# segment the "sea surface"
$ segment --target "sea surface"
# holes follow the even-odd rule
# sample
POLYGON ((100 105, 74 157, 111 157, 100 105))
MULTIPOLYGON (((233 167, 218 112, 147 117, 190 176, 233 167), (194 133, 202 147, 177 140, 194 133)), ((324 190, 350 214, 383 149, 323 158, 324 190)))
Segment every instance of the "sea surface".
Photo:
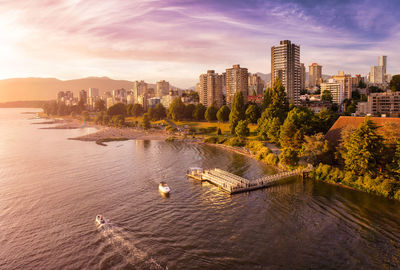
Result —
POLYGON ((221 168, 251 179, 267 174, 274 174, 274 169, 240 154, 229 152, 212 146, 158 141, 138 141, 110 142, 106 147, 90 142, 67 140, 94 131, 92 127, 70 130, 40 129, 52 125, 37 125, 42 119, 32 119, 35 115, 21 113, 37 109, 0 109, 0 269, 400 269, 400 202, 319 182, 292 178, 275 187, 231 196, 212 185, 188 179, 184 175, 189 167, 221 168), (162 196, 157 189, 160 181, 166 181, 172 190, 169 197, 162 196), (102 214, 110 222, 100 227, 95 223, 96 214, 102 214))

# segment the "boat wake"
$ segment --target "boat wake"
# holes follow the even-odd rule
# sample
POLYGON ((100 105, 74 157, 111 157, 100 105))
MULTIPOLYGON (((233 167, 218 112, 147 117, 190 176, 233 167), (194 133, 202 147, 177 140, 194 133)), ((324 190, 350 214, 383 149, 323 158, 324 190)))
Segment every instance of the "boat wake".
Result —
MULTIPOLYGON (((101 250, 108 250, 107 255, 104 261, 111 257, 116 258, 120 258, 118 263, 124 263, 132 266, 139 269, 166 270, 169 268, 162 266, 148 254, 144 251, 135 246, 129 239, 127 232, 111 223, 108 219, 105 224, 98 225, 98 230, 100 231, 104 245, 101 250)), ((107 261, 106 264, 110 264, 107 261)))

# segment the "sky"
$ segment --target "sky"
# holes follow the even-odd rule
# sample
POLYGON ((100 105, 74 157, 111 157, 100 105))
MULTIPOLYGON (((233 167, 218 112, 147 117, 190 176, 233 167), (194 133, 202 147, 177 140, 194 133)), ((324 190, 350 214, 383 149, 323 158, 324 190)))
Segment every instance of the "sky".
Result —
POLYGON ((199 75, 211 69, 221 72, 235 64, 248 68, 250 72, 270 73, 270 48, 286 38, 301 46, 301 61, 307 66, 314 62, 323 65, 323 74, 335 74, 341 69, 347 73, 367 75, 371 66, 377 65, 379 55, 388 55, 388 73, 396 74, 400 72, 399 44, 400 40, 400 10, 397 0, 358 0, 352 1, 332 0, 198 0, 109 0, 105 1, 91 0, 0 0, 0 79, 23 77, 53 77, 65 80, 93 76, 105 76, 115 79, 144 80, 150 83, 164 79, 179 87, 193 87, 198 80, 199 75))

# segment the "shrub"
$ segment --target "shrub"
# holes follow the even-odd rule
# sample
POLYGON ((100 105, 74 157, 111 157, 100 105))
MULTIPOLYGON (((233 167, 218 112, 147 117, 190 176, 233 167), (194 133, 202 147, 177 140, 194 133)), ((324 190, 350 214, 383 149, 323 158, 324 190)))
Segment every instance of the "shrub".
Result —
POLYGON ((218 137, 214 136, 210 136, 212 137, 209 137, 205 139, 204 140, 205 143, 211 143, 215 144, 218 143, 219 139, 218 141, 218 137))
POLYGON ((265 162, 270 165, 277 165, 279 160, 278 156, 272 153, 269 153, 264 159, 265 162))
POLYGON ((267 157, 267 155, 271 153, 271 150, 270 149, 266 147, 262 147, 257 153, 256 155, 256 159, 261 160, 262 160, 267 157))
POLYGON ((229 139, 223 143, 229 146, 236 146, 241 147, 245 145, 245 141, 243 139, 236 137, 234 137, 229 139))

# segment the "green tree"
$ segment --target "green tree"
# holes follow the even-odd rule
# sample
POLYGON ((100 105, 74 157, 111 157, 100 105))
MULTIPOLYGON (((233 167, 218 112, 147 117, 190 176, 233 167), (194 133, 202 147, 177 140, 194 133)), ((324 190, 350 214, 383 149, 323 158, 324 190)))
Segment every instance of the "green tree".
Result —
POLYGON ((262 103, 261 105, 261 109, 264 110, 270 106, 271 105, 274 94, 273 90, 271 88, 267 88, 265 94, 264 93, 264 98, 262 103))
POLYGON ((112 106, 107 110, 107 114, 112 117, 112 116, 117 115, 121 115, 125 116, 126 114, 126 108, 124 104, 122 103, 118 103, 112 106))
POLYGON ((206 108, 203 104, 199 103, 200 104, 197 104, 193 113, 193 118, 198 121, 204 120, 204 116, 205 114, 206 108))
POLYGON ((245 112, 246 118, 250 123, 256 123, 260 116, 260 111, 258 106, 254 104, 250 104, 246 110, 245 112))
POLYGON ((180 97, 178 97, 174 99, 169 107, 169 115, 173 120, 177 121, 182 120, 184 116, 185 106, 180 97))
POLYGON ((321 100, 325 101, 332 102, 333 98, 332 93, 328 90, 324 90, 321 97, 321 100))
POLYGON ((154 108, 154 113, 153 118, 156 120, 160 120, 165 118, 166 116, 166 108, 160 103, 158 103, 154 108))
POLYGON ((143 109, 142 105, 140 104, 134 104, 131 111, 131 115, 135 116, 133 117, 138 117, 142 115, 144 110, 143 109))
POLYGON ((216 106, 212 105, 213 106, 208 107, 206 111, 205 112, 205 119, 209 122, 217 120, 217 116, 216 115, 218 111, 218 108, 216 106))
POLYGON ((142 125, 143 129, 147 130, 151 127, 150 120, 150 115, 147 113, 146 112, 143 116, 142 125))
POLYGON ((299 154, 297 150, 295 148, 287 147, 288 148, 283 148, 283 149, 280 155, 279 154, 279 159, 281 163, 290 166, 295 166, 298 164, 299 158, 299 154))
POLYGON ((231 111, 229 117, 230 126, 230 130, 232 135, 235 135, 235 129, 239 122, 240 121, 245 119, 245 109, 243 93, 239 91, 234 94, 232 106, 231 111))
POLYGON ((222 135, 222 132, 220 128, 218 128, 217 133, 217 135, 222 135))
POLYGON ((184 114, 184 118, 189 120, 193 119, 193 114, 196 107, 194 104, 189 104, 185 106, 184 114))
POLYGON ((127 105, 126 106, 126 115, 128 116, 132 116, 132 112, 133 104, 129 104, 127 105))
POLYGON ((264 139, 269 141, 273 143, 279 143, 280 133, 281 124, 279 118, 277 117, 272 117, 274 118, 269 118, 263 121, 260 121, 260 124, 258 128, 258 135, 262 137, 264 139))
POLYGON ((243 138, 248 136, 250 132, 248 126, 248 122, 245 120, 240 120, 237 125, 235 129, 235 134, 241 138, 243 138))
POLYGON ((343 143, 343 147, 342 156, 344 160, 346 170, 350 171, 358 175, 370 174, 373 175, 377 173, 379 166, 381 169, 380 162, 384 149, 383 138, 376 133, 377 127, 367 116, 364 121, 352 134, 347 137, 343 143))
POLYGON ((95 103, 94 109, 96 110, 94 111, 105 111, 106 109, 106 105, 104 100, 100 99, 98 99, 95 103))
POLYGON ((367 86, 361 78, 360 80, 357 87, 361 89, 365 89, 367 86))
POLYGON ((224 105, 218 110, 216 117, 217 116, 218 121, 221 122, 225 122, 229 121, 230 110, 228 106, 224 105))
POLYGON ((396 75, 394 75, 391 80, 389 84, 389 86, 392 92, 395 92, 400 91, 400 74, 396 75))
POLYGON ((328 150, 327 145, 326 147, 327 142, 324 138, 324 136, 321 132, 311 136, 305 136, 304 138, 304 142, 302 146, 302 153, 305 157, 307 161, 308 162, 314 165, 316 165, 322 162, 323 155, 329 153, 325 153, 324 150, 326 151, 328 150))

